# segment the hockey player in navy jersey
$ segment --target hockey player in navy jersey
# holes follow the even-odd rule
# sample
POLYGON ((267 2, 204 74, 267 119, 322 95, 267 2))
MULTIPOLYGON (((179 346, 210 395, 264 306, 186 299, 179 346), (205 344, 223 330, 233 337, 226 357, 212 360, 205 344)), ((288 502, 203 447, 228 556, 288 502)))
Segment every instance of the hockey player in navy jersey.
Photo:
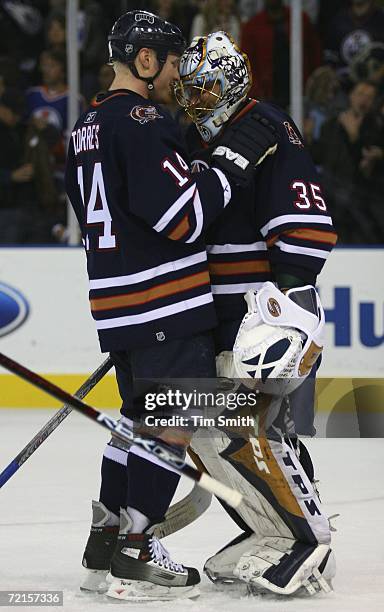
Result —
MULTIPOLYGON (((265 384, 272 379, 281 381, 286 394, 296 388, 291 398, 304 387, 298 387, 315 368, 323 346, 324 313, 314 284, 336 239, 314 164, 291 117, 276 106, 247 98, 252 81, 248 59, 225 32, 216 32, 204 37, 196 37, 180 59, 180 81, 176 86, 176 97, 193 121, 187 133, 192 166, 203 176, 220 156, 224 166, 231 157, 234 130, 249 113, 274 126, 277 136, 277 150, 253 170, 253 179, 248 185, 234 186, 230 203, 206 232, 208 260, 219 324, 215 332, 218 375, 247 381, 251 387, 255 378, 265 384)), ((334 560, 330 545, 330 528, 313 485, 313 468, 308 452, 295 436, 287 437, 286 425, 276 415, 285 416, 286 399, 264 395, 260 400, 265 408, 254 429, 239 437, 229 430, 210 429, 206 436, 195 435, 191 447, 211 475, 231 485, 235 484, 248 499, 236 513, 227 509, 244 533, 207 561, 204 570, 213 581, 241 580, 257 591, 269 591, 283 595, 291 595, 305 588, 310 594, 327 589, 334 572, 334 560)), ((309 395, 299 409, 312 411, 313 398, 309 395)))
MULTIPOLYGON (((108 38, 110 59, 115 72, 115 78, 108 92, 97 97, 73 128, 69 147, 66 174, 66 188, 80 224, 87 260, 90 305, 102 351, 111 353, 123 402, 122 416, 131 426, 136 411, 141 415, 144 407, 133 397, 136 378, 194 378, 215 376, 215 354, 210 331, 216 324, 203 232, 228 204, 236 184, 247 184, 252 178, 252 167, 276 150, 275 128, 258 120, 244 121, 243 128, 234 133, 232 161, 219 156, 211 169, 200 175, 191 175, 179 128, 164 107, 172 99, 174 82, 179 78, 178 63, 186 44, 178 28, 146 11, 131 11, 117 20, 108 38), (250 132, 252 136, 251 146, 244 148, 250 132)), ((118 599, 167 599, 196 596, 199 572, 173 561, 159 541, 149 533, 150 527, 163 519, 179 480, 178 475, 134 448, 129 453, 110 444, 104 451, 100 500, 93 503, 93 522, 83 560, 87 575, 83 589, 106 590, 105 576, 110 567, 112 581, 107 594, 118 599)))

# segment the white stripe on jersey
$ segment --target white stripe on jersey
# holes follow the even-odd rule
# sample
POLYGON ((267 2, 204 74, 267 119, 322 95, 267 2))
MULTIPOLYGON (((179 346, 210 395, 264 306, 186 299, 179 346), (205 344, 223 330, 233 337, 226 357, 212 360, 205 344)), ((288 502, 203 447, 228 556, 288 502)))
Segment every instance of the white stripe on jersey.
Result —
POLYGON ((253 289, 257 291, 263 286, 264 282, 256 282, 252 283, 227 284, 217 285, 212 285, 211 288, 213 294, 244 294, 249 290, 253 289))
POLYGON ((288 244, 280 240, 275 242, 275 246, 279 247, 284 252, 294 253, 325 259, 328 257, 329 253, 328 251, 306 247, 299 246, 288 244))
POLYGON ((96 279, 90 280, 89 286, 91 290, 135 284, 141 282, 178 270, 201 263, 207 260, 207 253, 204 251, 173 261, 165 263, 155 267, 136 273, 128 275, 96 279))
POLYGON ((238 253, 247 252, 262 251, 266 251, 267 249, 266 243, 263 241, 258 241, 258 242, 246 244, 235 244, 213 245, 207 245, 207 249, 208 253, 212 255, 217 254, 238 253))
POLYGON ((196 222, 196 227, 194 232, 190 238, 186 240, 186 243, 191 243, 195 241, 200 235, 202 231, 204 215, 198 190, 196 189, 195 196, 194 194, 193 204, 195 212, 196 222))
POLYGON ((139 314, 119 317, 101 320, 95 320, 97 330, 98 329, 108 329, 131 325, 141 324, 188 310, 207 304, 213 301, 212 293, 210 292, 200 296, 186 300, 183 300, 170 305, 155 309, 139 314))
POLYGON ((331 217, 322 215, 291 214, 286 215, 282 215, 271 220, 264 225, 260 230, 261 233, 264 237, 268 234, 270 230, 280 225, 283 225, 289 223, 317 224, 327 224, 332 225, 332 221, 331 217))
POLYGON ((170 206, 170 207, 159 220, 154 227, 155 231, 160 232, 168 225, 183 207, 195 194, 197 191, 197 187, 195 182, 170 206))
POLYGON ((107 445, 104 451, 103 456, 107 458, 124 466, 128 465, 127 464, 127 457, 128 451, 125 451, 119 448, 114 447, 109 445, 107 445))
POLYGON ((231 198, 231 188, 229 183, 224 173, 219 169, 215 167, 211 168, 217 175, 221 183, 223 189, 224 201, 224 208, 226 207, 229 202, 231 198))

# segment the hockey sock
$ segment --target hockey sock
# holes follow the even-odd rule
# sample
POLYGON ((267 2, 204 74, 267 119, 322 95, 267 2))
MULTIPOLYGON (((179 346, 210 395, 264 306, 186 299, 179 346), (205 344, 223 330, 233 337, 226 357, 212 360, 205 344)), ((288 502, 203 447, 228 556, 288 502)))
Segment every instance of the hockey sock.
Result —
POLYGON ((99 500, 107 507, 109 511, 115 515, 117 520, 116 525, 119 521, 120 507, 126 507, 127 483, 127 452, 113 447, 108 444, 104 452, 101 469, 101 484, 99 500))
POLYGON ((134 508, 150 519, 151 522, 164 516, 170 504, 178 484, 180 478, 179 474, 162 467, 135 454, 131 451, 128 456, 127 469, 128 467, 128 486, 126 503, 122 506, 134 508))
POLYGON ((150 525, 150 520, 143 514, 134 508, 128 506, 127 511, 131 520, 132 520, 132 524, 130 528, 130 532, 135 534, 144 532, 144 530, 150 525))

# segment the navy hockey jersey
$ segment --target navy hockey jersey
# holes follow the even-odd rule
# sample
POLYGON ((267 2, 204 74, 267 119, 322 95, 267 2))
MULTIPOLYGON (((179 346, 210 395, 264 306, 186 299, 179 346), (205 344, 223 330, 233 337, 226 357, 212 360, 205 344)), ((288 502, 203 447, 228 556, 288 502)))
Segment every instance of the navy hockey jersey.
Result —
MULTIPOLYGON (((336 240, 336 235, 322 193, 318 173, 293 121, 284 111, 273 105, 251 100, 237 117, 257 105, 257 112, 268 119, 278 130, 278 147, 275 154, 266 158, 256 170, 254 183, 247 189, 233 188, 231 201, 225 210, 208 229, 206 237, 212 288, 219 320, 239 319, 246 313, 246 304, 243 296, 246 291, 253 288, 257 290, 267 280, 275 281, 276 273, 288 273, 313 284, 336 240)), ((188 147, 190 151, 193 171, 206 170, 209 166, 211 150, 202 143, 193 125, 187 134, 188 147)))
POLYGON ((196 333, 213 327, 216 323, 203 232, 229 201, 231 189, 223 173, 215 169, 200 175, 191 175, 178 126, 163 108, 128 90, 114 90, 97 97, 89 110, 80 117, 73 129, 69 147, 66 174, 66 189, 79 221, 87 256, 91 311, 96 323, 102 352, 144 346, 196 333))

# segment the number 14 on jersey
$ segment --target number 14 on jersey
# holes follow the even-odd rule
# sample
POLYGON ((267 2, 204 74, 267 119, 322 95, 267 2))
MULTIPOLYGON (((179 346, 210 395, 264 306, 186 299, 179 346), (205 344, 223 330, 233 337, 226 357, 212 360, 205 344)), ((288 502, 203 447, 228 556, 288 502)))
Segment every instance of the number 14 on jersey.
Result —
MULTIPOLYGON (((84 186, 83 167, 80 165, 77 170, 77 179, 83 203, 85 208, 86 226, 98 225, 102 225, 102 231, 98 237, 98 249, 111 249, 116 247, 116 237, 112 232, 112 220, 106 196, 101 162, 95 162, 93 170, 91 191, 88 198, 86 199, 87 194, 84 193, 84 186)), ((85 246, 88 251, 90 247, 88 234, 85 237, 85 246)))

